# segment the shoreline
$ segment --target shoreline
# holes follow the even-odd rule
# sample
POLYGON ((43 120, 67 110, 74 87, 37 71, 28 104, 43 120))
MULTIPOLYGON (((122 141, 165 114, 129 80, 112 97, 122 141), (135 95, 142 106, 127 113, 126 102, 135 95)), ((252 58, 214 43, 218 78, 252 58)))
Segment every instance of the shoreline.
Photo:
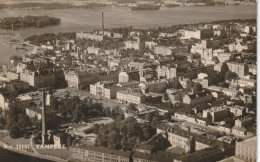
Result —
POLYGON ((61 162, 68 162, 69 160, 64 159, 56 157, 52 157, 47 155, 40 154, 36 154, 36 153, 25 150, 13 149, 9 148, 5 148, 5 145, 11 146, 2 141, 2 139, 0 139, 0 146, 2 149, 10 151, 15 153, 20 154, 27 156, 33 157, 46 160, 59 162, 63 161, 61 162))

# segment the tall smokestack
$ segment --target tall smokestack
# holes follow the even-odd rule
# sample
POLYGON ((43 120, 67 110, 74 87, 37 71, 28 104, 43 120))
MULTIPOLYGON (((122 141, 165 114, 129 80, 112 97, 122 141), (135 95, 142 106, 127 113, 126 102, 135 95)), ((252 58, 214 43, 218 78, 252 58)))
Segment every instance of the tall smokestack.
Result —
POLYGON ((104 36, 104 15, 102 11, 102 36, 104 36))
POLYGON ((42 90, 42 145, 48 144, 47 143, 48 137, 47 137, 46 122, 46 114, 45 99, 44 90, 42 90))

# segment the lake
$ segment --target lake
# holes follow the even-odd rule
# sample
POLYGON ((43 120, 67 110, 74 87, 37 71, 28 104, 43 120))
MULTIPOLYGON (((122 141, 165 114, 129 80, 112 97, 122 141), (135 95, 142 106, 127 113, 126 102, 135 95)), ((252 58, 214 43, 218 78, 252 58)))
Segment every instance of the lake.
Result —
MULTIPOLYGON (((6 9, 0 10, 0 17, 14 16, 39 15, 45 15, 57 17, 61 19, 61 24, 57 26, 51 26, 44 28, 29 28, 12 31, 0 30, 0 41, 5 42, 14 38, 29 36, 35 34, 39 34, 47 32, 70 32, 91 31, 95 29, 101 29, 101 12, 104 11, 105 24, 105 28, 133 26, 135 28, 150 28, 162 26, 168 26, 178 24, 182 24, 204 22, 218 20, 256 18, 257 11, 256 6, 200 6, 186 7, 179 7, 169 8, 163 7, 159 10, 146 10, 132 11, 127 8, 108 8, 86 9, 66 9, 44 10, 18 10, 6 9), (9 35, 5 37, 2 35, 9 35)), ((8 60, 8 56, 16 54, 13 48, 11 51, 8 47, 0 44, 0 56, 1 58, 0 63, 8 60)), ((21 50, 18 54, 22 54, 21 50)))

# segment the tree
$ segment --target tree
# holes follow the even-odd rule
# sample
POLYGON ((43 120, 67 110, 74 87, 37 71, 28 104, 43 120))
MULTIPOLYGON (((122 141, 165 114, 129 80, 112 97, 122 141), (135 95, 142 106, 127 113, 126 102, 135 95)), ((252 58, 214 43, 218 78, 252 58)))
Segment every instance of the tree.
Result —
POLYGON ((225 80, 231 81, 233 79, 237 79, 238 75, 234 72, 228 71, 225 76, 225 80))
POLYGON ((18 138, 19 136, 19 130, 18 125, 14 124, 10 126, 9 131, 9 136, 12 138, 18 138))
POLYGON ((175 80, 171 83, 172 87, 173 88, 177 89, 181 89, 182 87, 179 81, 180 80, 175 79, 177 80, 175 80))
POLYGON ((202 85, 199 83, 195 83, 194 86, 194 93, 196 93, 196 94, 202 91, 202 85))
POLYGON ((228 65, 225 63, 223 63, 221 69, 221 70, 219 74, 219 82, 221 82, 225 80, 225 76, 226 74, 229 70, 228 65))
POLYGON ((150 113, 146 114, 145 115, 145 120, 149 121, 150 123, 152 120, 152 114, 150 113))

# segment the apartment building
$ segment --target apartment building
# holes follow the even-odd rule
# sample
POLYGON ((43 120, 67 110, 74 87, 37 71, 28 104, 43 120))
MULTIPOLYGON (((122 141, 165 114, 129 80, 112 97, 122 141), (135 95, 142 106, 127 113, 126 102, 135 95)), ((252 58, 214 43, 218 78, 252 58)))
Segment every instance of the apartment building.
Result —
POLYGON ((138 41, 127 41, 123 42, 125 43, 125 48, 128 49, 133 49, 140 50, 140 42, 138 41))

